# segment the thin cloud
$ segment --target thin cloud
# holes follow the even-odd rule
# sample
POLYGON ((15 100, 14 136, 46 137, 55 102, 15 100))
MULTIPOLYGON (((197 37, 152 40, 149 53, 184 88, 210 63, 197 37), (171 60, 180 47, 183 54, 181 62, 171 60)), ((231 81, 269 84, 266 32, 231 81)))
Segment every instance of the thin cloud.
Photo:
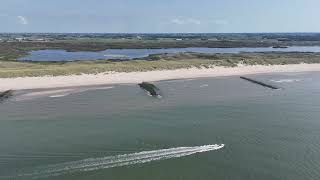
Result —
POLYGON ((226 20, 220 19, 214 19, 216 20, 212 20, 212 24, 213 23, 217 25, 226 25, 230 23, 226 20))
POLYGON ((193 25, 208 24, 223 25, 227 25, 230 23, 226 20, 222 19, 200 19, 192 18, 188 18, 178 17, 180 18, 175 18, 170 20, 171 25, 172 24, 179 25, 193 25))
POLYGON ((8 17, 10 15, 6 14, 0 14, 0 17, 8 17))
POLYGON ((25 25, 29 24, 29 22, 27 18, 23 16, 17 16, 18 20, 18 21, 20 24, 25 25))
POLYGON ((171 22, 172 24, 181 25, 185 25, 189 24, 200 25, 201 23, 201 21, 197 19, 191 18, 174 18, 176 19, 172 19, 171 22))

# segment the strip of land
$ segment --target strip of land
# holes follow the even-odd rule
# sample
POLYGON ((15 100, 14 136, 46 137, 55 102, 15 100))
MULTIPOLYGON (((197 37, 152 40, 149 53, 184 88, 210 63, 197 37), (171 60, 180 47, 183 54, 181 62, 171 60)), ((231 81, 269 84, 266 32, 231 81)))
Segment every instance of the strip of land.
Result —
POLYGON ((28 77, 57 76, 77 75, 84 74, 96 74, 108 72, 140 72, 155 71, 170 70, 196 68, 207 68, 219 66, 226 67, 235 67, 239 64, 248 65, 274 65, 297 64, 305 63, 308 64, 315 64, 320 63, 320 53, 294 53, 269 52, 267 53, 250 53, 228 54, 214 54, 192 53, 165 54, 151 55, 145 58, 125 61, 106 60, 63 62, 30 62, 8 61, 0 61, 0 78, 28 77))
POLYGON ((110 72, 95 74, 70 75, 64 76, 53 76, 31 77, 5 78, 0 78, 0 91, 10 90, 36 89, 51 88, 58 88, 67 87, 99 85, 140 83, 144 81, 154 81, 178 79, 183 79, 224 76, 247 75, 251 74, 297 72, 320 72, 320 63, 316 64, 303 64, 281 65, 241 65, 234 67, 222 67, 200 68, 192 68, 172 70, 159 70, 143 72, 110 72))

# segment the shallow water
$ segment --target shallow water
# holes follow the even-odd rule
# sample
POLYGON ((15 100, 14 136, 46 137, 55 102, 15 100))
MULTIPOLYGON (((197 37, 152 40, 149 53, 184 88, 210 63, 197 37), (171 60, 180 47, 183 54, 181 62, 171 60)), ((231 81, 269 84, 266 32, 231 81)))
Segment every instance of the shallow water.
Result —
MULTIPOLYGON (((242 80, 238 77, 231 77, 165 81, 155 83, 160 89, 163 97, 159 99, 150 97, 136 85, 116 85, 112 88, 96 89, 74 93, 61 97, 51 97, 51 93, 44 95, 17 101, 13 98, 0 106, 0 179, 28 179, 39 178, 36 173, 49 172, 42 179, 121 179, 135 179, 139 180, 160 179, 240 179, 265 180, 276 179, 287 180, 320 179, 320 92, 320 73, 289 73, 272 75, 256 75, 251 77, 281 87, 281 90, 271 90, 242 80), (95 167, 101 167, 99 163, 105 164, 107 168, 99 168, 88 171, 75 171, 66 167, 95 167), (212 144, 225 144, 224 148, 213 151, 205 151, 208 146, 200 147, 212 144), (126 163, 131 160, 123 166, 110 166, 115 162, 119 164, 126 163), (63 173, 58 175, 53 171, 62 169, 63 173), (136 160, 143 156, 141 163, 136 160), (147 162, 144 161, 147 153, 147 162)), ((22 95, 29 92, 18 92, 22 95)))
POLYGON ((260 48, 179 48, 157 49, 109 49, 104 51, 96 52, 68 52, 64 50, 45 50, 31 51, 29 55, 18 60, 23 61, 66 61, 85 60, 120 59, 124 60, 129 59, 140 58, 155 54, 159 54, 170 53, 170 54, 186 52, 207 53, 229 53, 252 52, 320 52, 320 46, 302 46, 300 47, 294 46, 286 48, 258 47, 260 48))

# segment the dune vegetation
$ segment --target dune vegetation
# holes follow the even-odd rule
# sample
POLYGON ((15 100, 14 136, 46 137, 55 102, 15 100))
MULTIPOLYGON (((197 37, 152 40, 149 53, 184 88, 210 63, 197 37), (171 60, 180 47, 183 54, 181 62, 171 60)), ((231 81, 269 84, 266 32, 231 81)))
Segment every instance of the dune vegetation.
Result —
POLYGON ((72 75, 85 74, 94 74, 106 72, 134 72, 160 70, 169 70, 195 67, 202 68, 209 68, 215 66, 235 67, 240 64, 247 65, 273 65, 288 64, 311 63, 320 63, 320 53, 251 53, 229 54, 212 54, 190 53, 180 53, 172 55, 168 54, 154 55, 145 58, 127 61, 119 61, 103 60, 89 61, 61 62, 28 62, 6 61, 0 60, 0 78, 44 76, 72 75))

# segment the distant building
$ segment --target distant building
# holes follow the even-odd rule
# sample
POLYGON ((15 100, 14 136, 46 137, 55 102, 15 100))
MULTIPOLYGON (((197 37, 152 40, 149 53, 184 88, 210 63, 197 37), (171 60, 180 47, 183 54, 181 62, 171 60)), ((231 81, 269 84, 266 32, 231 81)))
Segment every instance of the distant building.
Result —
POLYGON ((177 41, 182 41, 184 39, 179 39, 181 38, 177 39, 175 40, 177 41))
POLYGON ((20 42, 24 40, 24 38, 15 38, 15 40, 20 42))
POLYGON ((289 39, 287 38, 277 38, 278 41, 289 41, 289 39))
POLYGON ((47 40, 46 39, 40 38, 32 38, 27 40, 32 41, 42 42, 47 40))

